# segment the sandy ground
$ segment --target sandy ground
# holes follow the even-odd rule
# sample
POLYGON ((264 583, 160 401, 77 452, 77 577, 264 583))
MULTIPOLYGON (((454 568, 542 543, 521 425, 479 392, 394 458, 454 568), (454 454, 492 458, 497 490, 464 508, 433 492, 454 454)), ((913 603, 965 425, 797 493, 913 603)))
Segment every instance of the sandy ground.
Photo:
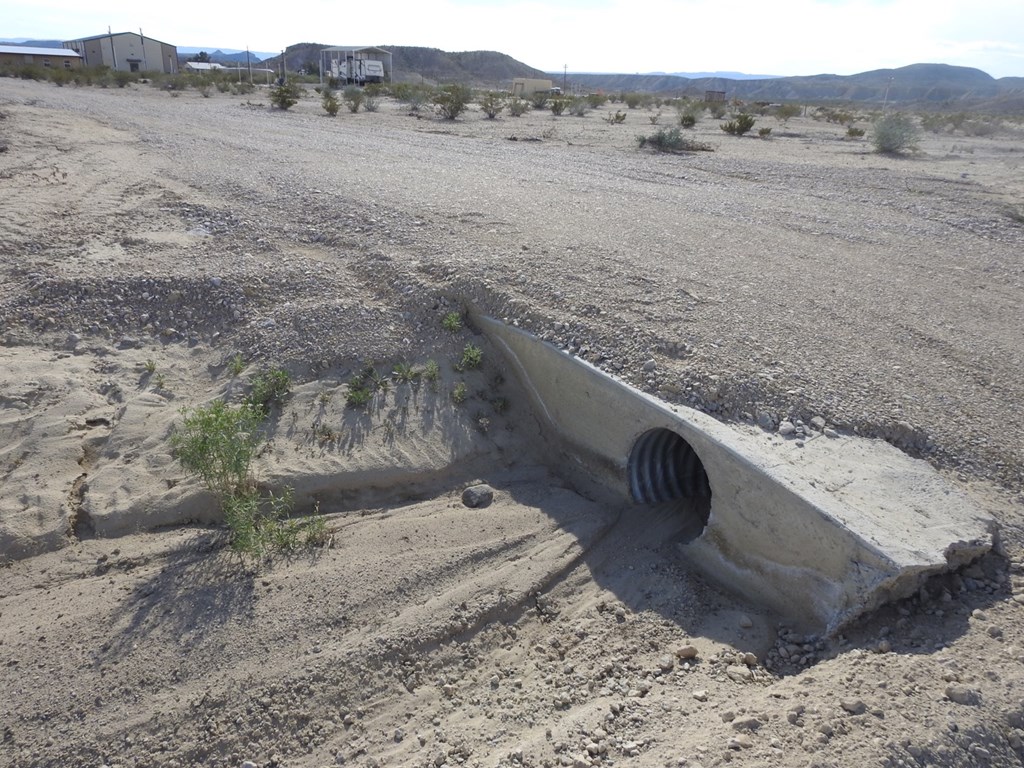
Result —
POLYGON ((0 270, 0 763, 22 766, 628 765, 1018 765, 1024 756, 1024 562, 1021 506, 1024 324, 1022 132, 1011 124, 995 137, 926 136, 918 157, 881 158, 837 127, 802 117, 774 127, 772 140, 726 137, 708 117, 694 133, 716 151, 677 157, 638 152, 633 137, 655 130, 648 113, 631 111, 625 124, 539 113, 490 121, 473 111, 451 124, 385 102, 378 113, 326 117, 312 98, 285 113, 267 110, 266 98, 69 88, 0 80, 0 270), (681 523, 672 510, 628 507, 571 487, 551 464, 536 420, 487 341, 470 327, 449 334, 439 318, 470 305, 526 328, 649 392, 738 423, 822 417, 841 432, 885 439, 936 466, 1001 522, 1000 551, 827 639, 795 633, 753 602, 710 588, 672 544, 681 523), (270 488, 294 487, 299 511, 328 514, 331 546, 263 563, 241 561, 226 550, 215 501, 179 469, 167 442, 182 408, 243 392, 254 373, 273 363, 292 371, 296 389, 271 420, 257 475, 270 488), (355 370, 440 361, 438 386, 394 383, 363 412, 345 408, 346 382, 355 370), (483 479, 496 490, 490 507, 465 508, 461 489, 483 479), (484 347, 483 368, 460 374, 451 365, 467 342, 484 347), (227 367, 237 352, 249 363, 238 378, 227 367), (450 393, 461 381, 469 397, 457 404, 450 393))

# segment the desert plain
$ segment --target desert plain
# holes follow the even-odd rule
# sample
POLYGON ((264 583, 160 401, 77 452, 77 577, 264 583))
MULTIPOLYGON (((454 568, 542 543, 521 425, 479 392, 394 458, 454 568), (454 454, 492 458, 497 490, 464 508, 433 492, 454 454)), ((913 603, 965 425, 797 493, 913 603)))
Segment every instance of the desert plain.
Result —
POLYGON ((661 155, 638 149, 635 137, 673 124, 674 112, 605 106, 582 117, 537 112, 488 120, 476 107, 450 122, 385 98, 377 111, 327 117, 312 91, 289 111, 271 110, 266 95, 63 87, 3 78, 0 89, 0 764, 16 766, 835 766, 1013 766, 1024 760, 1024 223, 1024 125, 1006 119, 993 135, 924 134, 917 153, 887 157, 825 120, 759 118, 772 137, 729 137, 706 115, 691 133, 712 151, 661 155), (575 482, 554 457, 528 399, 467 311, 512 323, 654 396, 782 441, 781 424, 888 442, 933 467, 999 525, 992 553, 827 636, 792 626, 745 595, 709 583, 675 542, 681 522, 670 508, 622 504, 575 482), (229 550, 216 500, 175 461, 170 440, 186 409, 237 396, 271 365, 291 373, 292 394, 272 412, 254 472, 267 490, 294 489, 297 513, 325 515, 329 536, 322 546, 254 561, 229 550), (353 375, 372 367, 387 381, 362 408, 346 403, 353 375), (467 508, 462 490, 483 482, 494 490, 489 506, 467 508), (438 381, 403 380, 396 370, 438 362, 438 381), (467 343, 483 350, 479 368, 456 370, 467 343))

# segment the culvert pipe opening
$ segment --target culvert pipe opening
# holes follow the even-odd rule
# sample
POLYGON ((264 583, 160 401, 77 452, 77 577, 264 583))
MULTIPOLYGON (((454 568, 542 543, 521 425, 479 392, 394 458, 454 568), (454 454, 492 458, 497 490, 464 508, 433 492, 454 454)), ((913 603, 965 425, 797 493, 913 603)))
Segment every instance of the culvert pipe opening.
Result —
POLYGON ((698 455, 683 437, 670 429, 658 428, 646 432, 637 439, 629 455, 627 470, 631 499, 640 504, 651 505, 682 501, 677 508, 682 515, 685 538, 688 542, 700 536, 708 522, 712 492, 706 471, 698 455))

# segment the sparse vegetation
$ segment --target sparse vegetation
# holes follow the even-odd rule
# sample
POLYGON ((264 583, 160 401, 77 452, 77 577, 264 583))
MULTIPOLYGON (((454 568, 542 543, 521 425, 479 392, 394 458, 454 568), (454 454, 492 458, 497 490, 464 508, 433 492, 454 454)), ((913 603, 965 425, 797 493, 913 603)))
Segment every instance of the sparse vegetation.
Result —
POLYGON ((547 105, 549 96, 548 96, 547 92, 540 91, 532 94, 530 98, 530 104, 533 109, 538 110, 544 109, 547 105))
POLYGON ((435 360, 428 360, 424 367, 422 375, 423 379, 427 381, 430 385, 432 390, 437 391, 437 384, 440 378, 440 366, 435 360))
POLYGON ((591 108, 596 109, 604 105, 608 100, 607 96, 602 93, 590 93, 585 98, 588 104, 591 108))
POLYGON ((506 110, 511 117, 520 117, 531 109, 529 102, 519 98, 512 98, 506 104, 506 110))
POLYGON ((351 85, 345 88, 342 93, 342 99, 349 111, 354 114, 358 112, 364 101, 364 94, 362 89, 357 86, 351 85))
POLYGON ((774 109, 774 117, 785 126, 789 120, 800 115, 802 111, 802 107, 797 104, 782 104, 774 109))
POLYGON ((272 406, 281 404, 290 393, 291 385, 290 375, 284 370, 280 368, 274 368, 256 376, 253 380, 249 395, 245 399, 245 403, 251 407, 264 418, 268 415, 272 406))
POLYGON ((209 405, 183 411, 184 423, 174 431, 171 441, 176 457, 186 471, 199 477, 210 491, 220 498, 223 503, 230 498, 248 493, 253 485, 249 469, 263 438, 259 430, 262 419, 260 412, 247 403, 232 407, 220 399, 209 405))
POLYGON ((568 100, 560 98, 556 98, 549 101, 549 108, 553 115, 557 116, 561 116, 564 112, 568 104, 568 100))
POLYGON ((756 121, 753 116, 745 113, 740 113, 732 120, 726 123, 720 125, 721 129, 730 135, 741 136, 747 133, 753 128, 756 121))
POLYGON ((157 365, 155 361, 151 359, 147 359, 143 365, 144 369, 147 374, 153 374, 157 369, 157 365))
POLYGON ((575 98, 570 101, 568 106, 569 112, 572 116, 579 117, 583 117, 591 110, 591 103, 585 98, 575 98))
POLYGON ((672 153, 699 151, 712 151, 711 146, 701 142, 695 141, 683 136, 679 128, 662 128, 648 136, 637 136, 636 141, 639 149, 649 148, 657 152, 672 153))
POLYGON ((464 348, 460 361, 455 367, 459 372, 477 368, 481 365, 483 352, 481 348, 471 343, 467 343, 464 348))
POLYGON ((625 122, 627 115, 618 109, 614 114, 609 113, 604 118, 605 122, 612 124, 621 124, 625 122))
POLYGON ((278 85, 271 89, 270 96, 270 101, 273 106, 282 110, 286 110, 298 103, 301 97, 302 89, 300 85, 290 80, 282 84, 278 85))
POLYGON ((231 377, 236 377, 244 371, 246 364, 241 354, 242 353, 236 353, 228 363, 226 369, 231 377))
POLYGON ((495 91, 488 91, 478 100, 478 104, 488 119, 495 119, 500 112, 504 109, 506 102, 506 95, 495 91))
POLYGON ((758 133, 759 137, 765 139, 770 138, 772 131, 772 127, 763 127, 758 129, 758 133))
POLYGON ((847 130, 846 135, 850 138, 862 138, 865 134, 865 129, 851 126, 847 130))
POLYGON ((457 84, 442 86, 433 96, 435 111, 441 118, 448 120, 455 120, 463 113, 471 101, 472 93, 468 86, 457 84))
POLYGON ((455 404, 461 404, 465 402, 467 398, 467 385, 463 382, 458 382, 451 392, 451 398, 455 404))
POLYGON ((898 154, 908 151, 916 151, 919 138, 919 128, 911 117, 901 113, 889 113, 875 120, 872 138, 872 142, 877 152, 885 154, 898 154))
POLYGON ((339 101, 335 93, 329 87, 325 87, 322 91, 321 98, 322 107, 329 116, 334 117, 338 114, 340 107, 339 101))
POLYGON ((445 314, 442 319, 442 327, 447 331, 453 333, 457 332, 462 329, 463 325, 462 317, 460 313, 456 311, 452 311, 445 314))

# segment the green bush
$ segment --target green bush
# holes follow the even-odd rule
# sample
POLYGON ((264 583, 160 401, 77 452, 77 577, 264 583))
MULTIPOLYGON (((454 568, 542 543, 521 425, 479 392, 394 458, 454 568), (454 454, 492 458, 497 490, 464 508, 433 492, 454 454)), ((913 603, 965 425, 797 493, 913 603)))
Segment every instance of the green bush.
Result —
POLYGON ((478 368, 482 363, 482 349, 476 346, 471 343, 467 343, 464 348, 462 356, 459 363, 455 365, 456 370, 461 371, 478 368))
POLYGON ((604 105, 608 100, 606 95, 602 93, 591 93, 585 97, 590 107, 596 109, 604 105))
POLYGON ((763 127, 758 130, 758 134, 760 138, 770 138, 772 130, 772 127, 763 127))
POLYGON ((726 114, 726 106, 720 102, 713 102, 707 106, 707 110, 713 119, 721 119, 726 114))
POLYGON ((334 117, 338 114, 340 107, 339 101, 335 93, 329 87, 325 87, 322 91, 321 98, 322 107, 329 116, 334 117))
POLYGON ((275 368, 258 375, 253 379, 251 390, 244 402, 252 408, 263 417, 267 415, 273 405, 282 403, 290 393, 291 387, 290 375, 284 369, 275 368))
POLYGON ((551 99, 549 103, 549 108, 553 115, 557 116, 561 116, 564 112, 568 104, 568 100, 559 98, 551 99))
POLYGON ((851 126, 847 130, 847 137, 852 138, 862 138, 865 134, 865 129, 851 126))
POLYGON ((445 314, 442 319, 442 327, 447 331, 453 333, 457 332, 462 329, 463 325, 461 313, 454 311, 445 314))
POLYGON ((547 92, 540 91, 532 94, 530 98, 530 103, 532 108, 537 110, 544 109, 547 105, 549 96, 547 92))
POLYGON ((737 115, 734 119, 720 126, 723 131, 732 135, 741 136, 745 134, 751 130, 755 123, 755 118, 751 115, 742 113, 737 115))
POLYGON ((479 98, 478 103, 484 113, 488 119, 495 119, 505 107, 506 100, 506 96, 502 93, 494 91, 488 91, 479 98))
POLYGON ((774 115, 783 125, 787 124, 789 119, 799 116, 802 111, 802 106, 795 104, 782 104, 774 109, 774 115))
POLYGON ((463 113, 471 101, 472 95, 470 87, 459 84, 451 84, 442 87, 434 94, 433 99, 435 110, 443 119, 454 120, 463 113))
POLYGON ((271 88, 270 99, 272 105, 282 110, 286 110, 298 103, 301 97, 302 89, 300 85, 292 80, 289 80, 284 83, 271 88))
POLYGON ((531 109, 529 102, 519 98, 514 98, 507 101, 506 108, 510 116, 515 117, 520 117, 531 109))
POLYGON ((234 408, 219 399, 210 405, 183 411, 184 423, 173 432, 171 441, 176 457, 187 472, 199 476, 209 490, 223 500, 251 491, 253 484, 250 472, 251 463, 256 455, 262 439, 259 429, 263 417, 259 410, 246 402, 234 408))
POLYGON ((357 113, 363 104, 364 98, 363 90, 357 86, 353 85, 349 85, 342 91, 342 99, 351 113, 357 113))
POLYGON ((679 128, 662 128, 648 136, 637 136, 636 140, 639 149, 649 148, 657 152, 674 153, 696 151, 712 151, 709 145, 683 137, 679 128))
POLYGON ((629 109, 635 109, 645 103, 645 96, 638 93, 629 93, 624 96, 624 102, 629 109))
POLYGON ((605 122, 612 124, 621 124, 625 122, 627 115, 619 109, 613 114, 609 113, 604 118, 605 122))
POLYGON ((901 113, 888 113, 875 121, 872 137, 872 142, 877 152, 885 154, 898 154, 903 152, 916 150, 919 139, 919 131, 918 127, 912 118, 901 113))
POLYGON ((579 97, 571 100, 568 106, 569 112, 572 116, 583 117, 591 110, 591 103, 585 98, 579 97))

